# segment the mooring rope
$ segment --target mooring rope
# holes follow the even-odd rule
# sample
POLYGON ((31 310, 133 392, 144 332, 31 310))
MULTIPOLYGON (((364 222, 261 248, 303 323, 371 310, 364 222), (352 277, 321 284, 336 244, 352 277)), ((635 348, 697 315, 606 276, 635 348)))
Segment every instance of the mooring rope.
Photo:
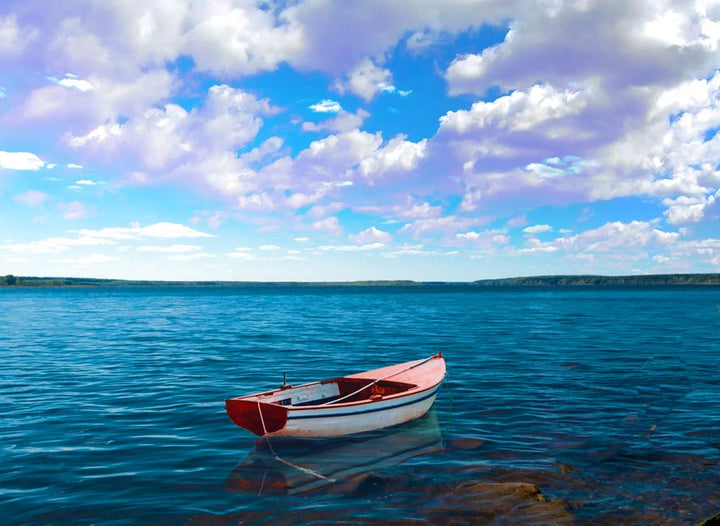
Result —
POLYGON ((449 435, 449 429, 451 417, 451 413, 453 404, 453 400, 451 390, 450 388, 449 375, 447 372, 445 377, 444 382, 447 387, 449 400, 449 403, 447 419, 445 433, 445 440, 449 435))
POLYGON ((263 437, 266 441, 272 454, 276 460, 300 471, 320 479, 335 483, 335 479, 329 478, 313 470, 297 465, 282 458, 275 452, 270 440, 264 420, 263 414, 261 408, 260 402, 257 401, 258 410, 263 429, 263 437))
POLYGON ((433 355, 415 364, 404 369, 374 380, 368 384, 349 394, 337 399, 329 401, 318 405, 322 406, 334 404, 349 398, 355 395, 376 384, 381 381, 397 375, 407 371, 424 364, 437 356, 438 355, 433 355))

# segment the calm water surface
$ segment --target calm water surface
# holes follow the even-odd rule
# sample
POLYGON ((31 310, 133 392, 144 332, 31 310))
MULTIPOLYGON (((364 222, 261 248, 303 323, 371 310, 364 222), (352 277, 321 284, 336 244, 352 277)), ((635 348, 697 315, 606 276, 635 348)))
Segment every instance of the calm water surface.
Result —
POLYGON ((634 289, 569 289, 247 288, 232 288, 174 288, 0 289, 0 415, 0 505, 5 523, 150 524, 365 522, 384 519, 433 522, 429 511, 440 489, 468 480, 526 480, 537 484, 547 497, 564 501, 581 523, 606 522, 692 524, 720 509, 720 290, 711 288, 634 289), (230 423, 224 412, 224 399, 278 386, 285 371, 290 383, 297 384, 429 356, 442 349, 450 373, 433 412, 419 423, 348 441, 337 441, 305 451, 297 444, 274 443, 278 453, 318 470, 362 482, 321 485, 293 494, 286 489, 301 473, 278 475, 262 467, 269 453, 248 433, 230 423))

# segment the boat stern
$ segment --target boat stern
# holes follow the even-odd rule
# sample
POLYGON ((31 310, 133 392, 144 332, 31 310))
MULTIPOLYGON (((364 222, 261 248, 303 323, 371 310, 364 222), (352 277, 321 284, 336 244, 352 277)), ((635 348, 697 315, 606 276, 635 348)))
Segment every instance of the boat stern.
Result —
POLYGON ((234 398, 225 400, 226 411, 232 422, 241 427, 259 436, 275 433, 283 428, 287 422, 287 409, 280 405, 267 403, 239 398, 234 398))

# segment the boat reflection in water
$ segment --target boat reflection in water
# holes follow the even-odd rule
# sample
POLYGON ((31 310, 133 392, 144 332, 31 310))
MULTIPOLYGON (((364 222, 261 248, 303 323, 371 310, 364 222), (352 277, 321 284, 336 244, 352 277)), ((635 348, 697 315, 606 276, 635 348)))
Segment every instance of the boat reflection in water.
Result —
POLYGON ((226 480, 226 491, 237 492, 296 494, 314 491, 336 483, 360 478, 364 475, 378 472, 387 468, 401 464, 411 458, 437 453, 443 451, 442 437, 435 409, 431 409, 426 415, 409 423, 377 431, 339 438, 313 439, 271 439, 274 451, 283 461, 277 460, 265 441, 260 442, 230 473, 226 480))

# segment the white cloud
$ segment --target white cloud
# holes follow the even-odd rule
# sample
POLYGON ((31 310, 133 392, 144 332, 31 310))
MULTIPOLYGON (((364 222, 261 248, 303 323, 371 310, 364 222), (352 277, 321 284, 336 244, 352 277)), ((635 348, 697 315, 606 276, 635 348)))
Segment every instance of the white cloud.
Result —
POLYGON ((276 245, 262 245, 258 247, 258 250, 265 251, 276 251, 280 250, 281 247, 280 247, 276 245))
POLYGON ((63 87, 76 89, 83 92, 91 91, 94 87, 92 83, 88 80, 80 79, 73 75, 67 74, 65 78, 59 80, 49 76, 49 80, 63 87))
POLYGON ((535 234, 547 232, 550 232, 554 229, 550 225, 544 224, 535 225, 529 226, 523 229, 523 232, 530 234, 535 234))
POLYGON ((398 223, 401 219, 406 220, 429 219, 436 218, 442 215, 443 210, 441 206, 434 206, 427 202, 420 202, 411 196, 407 196, 404 203, 382 206, 375 205, 369 206, 359 206, 355 208, 356 212, 371 214, 379 214, 387 218, 382 224, 398 223))
POLYGON ((366 178, 373 179, 381 177, 389 172, 407 172, 416 168, 421 160, 424 158, 427 145, 427 138, 415 143, 416 142, 407 141, 405 136, 399 135, 388 141, 384 147, 376 149, 371 155, 362 160, 359 164, 358 170, 361 175, 366 178))
MULTIPOLYGON (((68 142, 73 147, 86 149, 99 155, 108 155, 126 158, 133 157, 138 161, 136 165, 148 174, 202 183, 227 196, 244 196, 256 188, 252 172, 234 152, 254 139, 262 124, 261 115, 270 115, 278 111, 265 99, 258 99, 250 93, 224 85, 217 85, 209 89, 204 106, 188 111, 176 104, 167 104, 162 108, 151 108, 142 115, 123 124, 111 123, 102 125, 83 136, 70 137, 68 142)), ((262 158, 280 148, 282 141, 272 137, 259 148, 249 152, 248 162, 262 158)))
POLYGON ((310 228, 313 230, 325 232, 334 235, 338 235, 341 231, 339 220, 335 217, 328 217, 328 218, 316 221, 312 223, 310 228))
POLYGON ((392 83, 392 74, 388 69, 381 68, 374 64, 371 60, 366 58, 357 65, 349 74, 348 78, 343 81, 337 80, 333 86, 335 90, 342 94, 349 92, 357 95, 367 102, 371 101, 379 92, 392 92, 396 90, 395 86, 392 83))
MULTIPOLYGON (((77 89, 70 89, 57 84, 46 85, 32 90, 10 114, 13 119, 41 125, 47 122, 64 124, 69 133, 67 138, 82 136, 102 126, 109 128, 121 119, 131 119, 139 117, 150 107, 163 102, 172 94, 174 78, 172 73, 163 69, 136 70, 134 67, 131 74, 126 72, 126 78, 106 78, 98 77, 93 80, 94 89, 83 92, 77 89)), ((114 62, 113 58, 108 55, 104 60, 110 63, 114 62)), ((83 50, 83 56, 92 55, 83 50)))
POLYGON ((84 166, 79 164, 74 163, 70 163, 66 165, 67 168, 74 169, 80 169, 84 168, 84 166))
POLYGON ((340 111, 335 117, 319 123, 307 122, 303 122, 302 127, 302 131, 320 131, 327 130, 335 132, 349 132, 359 128, 365 120, 370 114, 361 108, 354 113, 344 111, 340 111))
POLYGON ((473 104, 470 110, 451 111, 440 118, 440 130, 450 130, 462 134, 474 129, 488 128, 506 129, 512 131, 523 131, 537 126, 546 121, 559 119, 566 116, 577 114, 588 104, 588 94, 584 91, 578 91, 568 90, 560 91, 549 85, 535 85, 526 91, 517 90, 510 95, 500 97, 491 102, 480 101, 473 104))
POLYGON ((12 152, 0 151, 0 169, 19 170, 30 170, 35 171, 45 166, 45 162, 36 155, 32 153, 24 152, 12 152))
POLYGON ((318 249, 323 252, 362 252, 380 250, 378 249, 386 248, 386 244, 379 242, 375 242, 359 245, 327 245, 319 246, 318 249))
POLYGON ((416 219, 412 222, 404 225, 399 232, 412 234, 416 239, 435 232, 443 234, 448 234, 462 230, 466 230, 471 227, 482 222, 482 218, 466 218, 453 215, 447 216, 416 219))
POLYGON ((390 243, 393 237, 387 232, 378 229, 373 226, 360 232, 357 234, 348 236, 351 240, 360 245, 364 245, 372 243, 380 243, 386 245, 390 243))
POLYGON ((504 230, 486 230, 481 232, 471 231, 455 234, 456 239, 463 241, 471 241, 475 247, 480 248, 489 249, 508 244, 511 240, 504 230))
POLYGON ((332 100, 328 99, 324 99, 318 103, 314 104, 308 107, 313 111, 319 113, 336 113, 341 112, 342 108, 339 102, 332 100))
POLYGON ((6 251, 11 253, 30 254, 50 254, 68 251, 72 248, 77 247, 81 247, 103 245, 112 245, 116 244, 113 240, 101 239, 90 236, 82 236, 77 238, 54 237, 32 242, 20 243, 11 243, 0 245, 0 250, 6 251))
POLYGON ((282 15, 277 16, 275 9, 264 9, 247 5, 238 5, 233 2, 222 0, 211 3, 190 4, 188 20, 193 25, 183 36, 182 52, 191 55, 200 70, 207 70, 224 76, 253 74, 265 70, 274 70, 281 61, 291 59, 299 53, 303 43, 302 29, 282 15))
POLYGON ((127 240, 147 238, 172 239, 181 238, 215 237, 213 234, 205 233, 177 223, 161 222, 144 227, 140 227, 137 223, 130 227, 113 227, 97 230, 83 229, 78 232, 81 236, 104 239, 119 240, 127 240))
POLYGON ((607 253, 615 251, 621 253, 650 246, 661 247, 668 247, 677 241, 680 233, 672 232, 667 232, 657 229, 652 222, 635 221, 624 223, 618 221, 608 223, 596 229, 588 230, 577 235, 559 238, 552 243, 557 247, 574 252, 580 251, 591 253, 607 253))
POLYGON ((720 190, 716 194, 708 197, 704 196, 693 197, 681 196, 674 199, 664 199, 663 204, 669 207, 664 213, 665 218, 669 224, 674 225, 685 223, 698 222, 704 218, 706 210, 713 205, 720 194, 720 190))

